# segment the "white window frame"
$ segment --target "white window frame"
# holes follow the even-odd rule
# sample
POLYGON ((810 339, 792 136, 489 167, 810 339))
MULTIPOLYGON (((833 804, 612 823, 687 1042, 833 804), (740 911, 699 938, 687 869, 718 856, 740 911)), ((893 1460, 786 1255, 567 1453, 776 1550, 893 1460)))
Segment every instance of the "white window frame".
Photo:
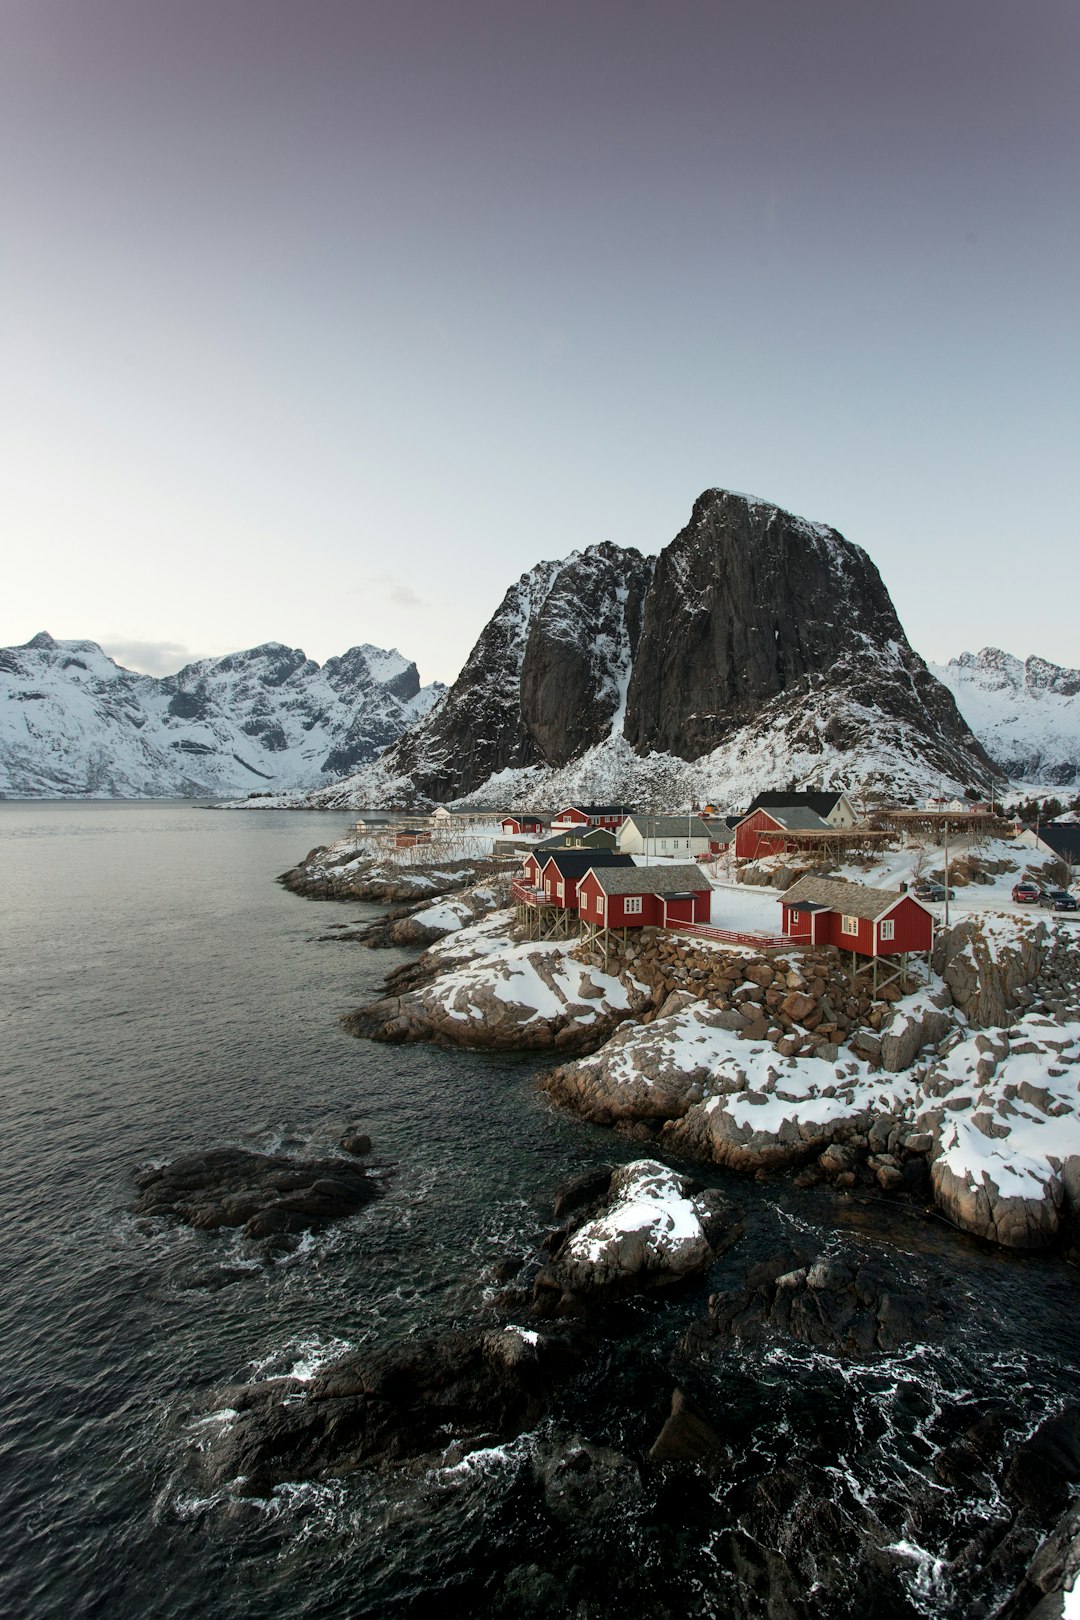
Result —
POLYGON ((560 880, 557 882, 556 887, 557 898, 561 900, 565 898, 565 889, 564 882, 560 880))
POLYGON ((880 922, 879 927, 879 939, 883 942, 890 942, 895 940, 895 919, 885 919, 880 922))
POLYGON ((624 915, 640 915, 642 912, 642 896, 626 896, 624 899, 624 915))
POLYGON ((841 934, 849 936, 858 936, 859 932, 859 919, 854 916, 843 914, 841 922, 841 934))

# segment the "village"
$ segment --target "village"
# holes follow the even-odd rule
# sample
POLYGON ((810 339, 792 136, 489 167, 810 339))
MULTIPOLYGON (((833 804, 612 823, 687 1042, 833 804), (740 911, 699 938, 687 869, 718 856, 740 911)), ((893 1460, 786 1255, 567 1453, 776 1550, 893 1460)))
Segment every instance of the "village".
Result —
POLYGON ((357 822, 357 830, 393 852, 395 862, 419 866, 451 854, 466 855, 486 837, 492 857, 521 860, 510 893, 522 935, 534 940, 579 938, 606 953, 611 935, 648 928, 755 950, 831 946, 870 973, 874 992, 906 979, 917 961, 929 961, 936 932, 980 900, 1002 910, 1076 912, 1080 904, 1070 891, 1080 848, 1080 825, 1067 821, 1030 828, 981 800, 930 798, 920 807, 882 805, 862 814, 845 791, 809 789, 761 793, 743 811, 720 814, 714 805, 675 813, 642 812, 627 804, 567 804, 557 811, 456 812, 440 806, 421 824, 357 822))

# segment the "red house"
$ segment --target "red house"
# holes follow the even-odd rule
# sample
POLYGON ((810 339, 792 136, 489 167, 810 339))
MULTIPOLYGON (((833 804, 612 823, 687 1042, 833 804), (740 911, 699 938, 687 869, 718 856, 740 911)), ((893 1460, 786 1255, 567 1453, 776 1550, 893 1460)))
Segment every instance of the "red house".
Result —
POLYGON ((783 933, 793 941, 810 945, 826 944, 869 958, 905 956, 910 953, 928 953, 933 945, 934 918, 927 908, 908 894, 829 879, 807 874, 781 897, 783 933))
POLYGON ((551 852, 541 860, 539 886, 543 889, 547 902, 567 910, 577 910, 577 895, 579 882, 592 868, 625 867, 633 869, 632 857, 614 851, 567 849, 551 852))
POLYGON ((711 888, 696 865, 685 862, 663 866, 601 867, 586 872, 577 885, 578 909, 582 922, 600 928, 635 928, 664 925, 674 921, 708 923, 710 918, 711 888))
POLYGON ((735 854, 737 860, 752 860, 775 854, 783 854, 796 845, 798 833, 830 830, 828 823, 812 809, 802 806, 775 806, 768 808, 758 807, 737 823, 735 830, 735 854))
POLYGON ((520 813, 505 816, 500 823, 502 832, 508 836, 515 836, 539 834, 543 832, 543 823, 540 816, 529 812, 518 812, 520 813))
POLYGON ((632 807, 615 805, 566 806, 552 821, 552 832, 586 830, 591 827, 601 827, 613 832, 619 828, 627 817, 633 813, 632 807))

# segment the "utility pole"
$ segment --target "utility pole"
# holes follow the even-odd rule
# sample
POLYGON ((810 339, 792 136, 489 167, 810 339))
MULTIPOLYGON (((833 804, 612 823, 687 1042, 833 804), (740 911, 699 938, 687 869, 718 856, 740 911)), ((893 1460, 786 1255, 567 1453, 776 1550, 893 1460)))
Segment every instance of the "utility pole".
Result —
POLYGON ((945 891, 943 925, 947 930, 949 926, 949 847, 948 843, 949 821, 947 813, 944 823, 944 859, 945 891))

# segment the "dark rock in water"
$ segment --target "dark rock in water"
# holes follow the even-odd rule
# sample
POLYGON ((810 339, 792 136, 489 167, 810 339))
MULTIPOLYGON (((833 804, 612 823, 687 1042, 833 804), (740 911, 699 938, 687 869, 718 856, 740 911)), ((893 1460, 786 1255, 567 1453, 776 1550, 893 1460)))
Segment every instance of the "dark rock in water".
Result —
POLYGON ((1008 1493, 1023 1506, 1043 1517, 1062 1511, 1067 1503, 1071 1486, 1080 1481, 1080 1404, 1072 1403, 1054 1416, 1046 1419, 1017 1450, 1007 1472, 1005 1482, 1008 1493))
POLYGON ((959 1440, 944 1448, 934 1460, 934 1471, 942 1482, 955 1487, 965 1487, 992 1468, 1001 1449, 1004 1436, 1004 1421, 998 1413, 989 1413, 981 1417, 966 1430, 959 1440))
POLYGON ((246 1494, 265 1495, 280 1481, 337 1477, 366 1465, 400 1461, 444 1450, 450 1435, 468 1448, 507 1440, 533 1425, 544 1410, 551 1387, 578 1369, 582 1357, 576 1340, 565 1334, 534 1335, 510 1327, 501 1331, 457 1330, 379 1350, 364 1349, 327 1366, 306 1386, 291 1378, 224 1392, 226 1401, 239 1415, 206 1460, 214 1484, 243 1479, 246 1494))
POLYGON ((348 1216, 380 1195, 382 1186, 361 1166, 339 1158, 303 1159, 225 1148, 176 1159, 169 1164, 137 1172, 135 1179, 140 1193, 131 1207, 136 1215, 170 1216, 196 1229, 211 1230, 223 1227, 242 1227, 246 1237, 256 1238, 305 1232, 348 1216))
POLYGON ((370 1136, 355 1127, 351 1127, 340 1139, 340 1145, 344 1151, 354 1156, 360 1157, 371 1153, 373 1144, 370 1136))
POLYGON ((1080 1501, 1065 1512, 1049 1536, 1041 1543, 1019 1585, 993 1620, 1059 1620, 1065 1611, 1063 1594, 1076 1590, 1080 1583, 1080 1501))
POLYGON ((663 1464, 702 1464, 719 1458, 724 1452, 724 1444, 719 1434, 708 1421, 697 1412, 681 1389, 676 1388, 672 1394, 671 1412, 649 1453, 651 1462, 663 1464))
POLYGON ((555 1220, 561 1220, 567 1215, 586 1207, 607 1194, 611 1183, 612 1167, 608 1165, 588 1170, 568 1179, 557 1188, 553 1200, 552 1212, 555 1220))
POLYGON ((792 1250, 750 1270, 745 1288, 713 1295, 705 1321, 689 1328, 683 1347, 705 1350, 711 1342, 734 1340, 749 1344, 787 1335, 809 1345, 842 1355, 868 1356, 936 1336, 943 1315, 941 1301, 929 1293, 902 1283, 889 1261, 847 1250, 812 1260, 792 1250))
POLYGON ((578 1436, 569 1445, 547 1461, 540 1470, 545 1508, 556 1522, 578 1533, 586 1533, 610 1521, 643 1496, 638 1465, 621 1453, 589 1442, 578 1436))

